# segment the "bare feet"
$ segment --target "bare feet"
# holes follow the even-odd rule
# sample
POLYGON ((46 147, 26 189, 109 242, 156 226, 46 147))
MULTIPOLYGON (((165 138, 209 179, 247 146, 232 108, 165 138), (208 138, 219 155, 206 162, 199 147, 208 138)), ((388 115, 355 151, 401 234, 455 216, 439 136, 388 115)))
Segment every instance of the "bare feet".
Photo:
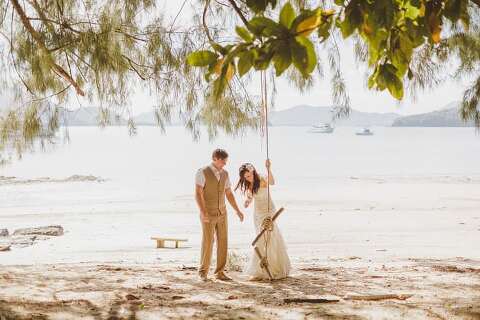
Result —
POLYGON ((228 277, 225 273, 221 272, 223 273, 219 273, 216 275, 216 279, 224 281, 232 281, 232 278, 228 277))
POLYGON ((206 274, 199 274, 199 277, 201 281, 205 282, 209 281, 209 280, 206 274))

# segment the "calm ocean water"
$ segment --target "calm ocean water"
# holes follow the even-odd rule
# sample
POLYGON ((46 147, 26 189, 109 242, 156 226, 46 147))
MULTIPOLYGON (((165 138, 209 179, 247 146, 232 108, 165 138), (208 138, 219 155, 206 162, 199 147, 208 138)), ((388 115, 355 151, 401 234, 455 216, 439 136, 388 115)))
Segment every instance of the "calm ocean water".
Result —
MULTIPOLYGON (((194 172, 200 167, 209 163, 211 151, 217 147, 225 148, 230 154, 228 168, 233 184, 237 178, 237 169, 242 162, 252 162, 263 172, 265 148, 258 133, 250 133, 240 137, 220 137, 210 142, 205 134, 197 143, 185 129, 178 127, 168 128, 164 136, 156 127, 140 127, 138 136, 129 137, 126 128, 114 127, 103 129, 88 127, 71 127, 70 131, 71 143, 59 145, 48 151, 27 155, 22 159, 0 169, 0 175, 29 179, 42 177, 63 178, 73 175, 92 175, 104 178, 106 182, 37 183, 22 185, 0 186, 0 214, 13 213, 23 213, 133 210, 142 211, 167 209, 177 211, 191 210, 194 172)), ((275 127, 270 129, 271 146, 270 151, 274 172, 278 181, 275 197, 282 199, 311 199, 327 182, 357 177, 423 177, 456 176, 463 177, 480 176, 480 137, 473 128, 373 128, 375 136, 355 136, 356 128, 340 127, 332 134, 312 134, 302 127, 275 127)))

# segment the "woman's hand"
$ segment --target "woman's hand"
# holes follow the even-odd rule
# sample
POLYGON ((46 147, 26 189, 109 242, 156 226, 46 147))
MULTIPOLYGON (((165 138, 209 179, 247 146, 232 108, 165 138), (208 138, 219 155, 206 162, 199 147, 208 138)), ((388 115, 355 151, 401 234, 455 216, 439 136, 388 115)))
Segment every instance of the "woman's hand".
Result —
POLYGON ((271 217, 268 217, 264 219, 262 223, 262 229, 267 229, 265 230, 272 231, 273 229, 273 221, 271 217))
POLYGON ((271 165, 271 160, 269 159, 267 159, 265 163, 265 165, 268 171, 269 169, 270 171, 271 165))

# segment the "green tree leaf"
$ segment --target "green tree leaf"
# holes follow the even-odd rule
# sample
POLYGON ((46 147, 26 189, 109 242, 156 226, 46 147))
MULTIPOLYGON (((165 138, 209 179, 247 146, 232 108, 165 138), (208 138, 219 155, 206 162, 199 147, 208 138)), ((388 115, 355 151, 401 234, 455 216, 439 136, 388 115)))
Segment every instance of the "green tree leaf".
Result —
POLYGON ((273 59, 277 78, 279 76, 291 65, 292 61, 292 56, 289 45, 283 41, 276 46, 276 48, 275 53, 273 59))
POLYGON ((201 51, 196 51, 189 54, 187 58, 187 61, 190 65, 195 66, 204 67, 202 66, 207 66, 213 63, 217 60, 218 55, 211 51, 205 50, 199 50, 201 51))
POLYGON ((255 17, 249 21, 248 27, 251 32, 256 35, 259 36, 269 37, 274 36, 282 36, 285 32, 289 32, 283 26, 268 18, 264 17, 255 17))
POLYGON ((237 65, 239 76, 241 77, 249 71, 253 65, 254 56, 253 52, 249 51, 245 51, 238 54, 239 59, 238 61, 238 65, 237 65))
POLYGON ((313 44, 310 40, 302 36, 298 36, 290 42, 290 45, 294 66, 301 72, 304 77, 308 77, 315 68, 317 62, 315 50, 313 44))
POLYGON ((252 42, 254 38, 253 37, 251 33, 246 29, 242 27, 238 26, 237 25, 235 29, 236 31, 236 32, 244 41, 248 42, 252 42))
POLYGON ((254 66, 256 70, 264 70, 268 68, 274 54, 274 50, 270 44, 267 44, 262 47, 254 51, 255 57, 254 62, 254 66))
POLYGON ((285 27, 288 29, 290 28, 295 18, 295 12, 290 2, 286 2, 282 9, 280 13, 280 23, 285 27))
POLYGON ((246 4, 248 8, 249 8, 257 14, 262 13, 265 11, 269 3, 271 5, 272 9, 275 8, 276 4, 277 4, 277 0, 246 0, 246 4))
POLYGON ((331 27, 332 29, 333 20, 332 16, 327 17, 329 18, 324 19, 318 28, 318 36, 321 42, 322 42, 329 38, 331 27))

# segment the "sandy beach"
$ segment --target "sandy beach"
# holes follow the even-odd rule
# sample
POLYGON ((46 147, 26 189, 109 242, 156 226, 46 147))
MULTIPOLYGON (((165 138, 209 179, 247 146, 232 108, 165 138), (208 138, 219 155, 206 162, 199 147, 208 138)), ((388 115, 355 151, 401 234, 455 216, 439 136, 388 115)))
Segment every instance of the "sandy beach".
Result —
POLYGON ((3 319, 480 319, 480 262, 461 258, 446 260, 412 259, 391 265, 364 263, 347 259, 329 264, 296 264, 294 273, 287 279, 274 282, 250 282, 236 272, 229 273, 236 279, 232 282, 211 281, 207 283, 199 282, 193 266, 175 266, 144 264, 70 264, 2 267, 0 274, 0 314, 3 319), (324 303, 290 303, 287 299, 324 299, 324 303))
POLYGON ((374 178, 349 177, 341 181, 325 181, 330 190, 317 199, 280 199, 287 209, 278 223, 287 241, 294 269, 289 279, 273 282, 250 282, 240 271, 250 251, 249 243, 253 235, 251 216, 243 225, 230 215, 230 252, 236 255, 230 266, 233 282, 212 281, 205 284, 198 280, 196 270, 200 247, 200 233, 192 197, 176 199, 172 206, 185 209, 167 213, 138 212, 133 220, 127 210, 101 213, 81 212, 66 215, 58 212, 47 214, 1 215, 1 225, 12 229, 34 223, 38 225, 61 224, 65 230, 65 235, 36 242, 31 246, 0 253, 0 315, 5 319, 359 319, 480 319, 480 214, 478 207, 480 181, 476 177, 374 178), (180 249, 157 249, 148 237, 166 229, 189 238, 189 242, 180 249), (316 303, 303 302, 295 303, 286 299, 329 299, 316 303))

